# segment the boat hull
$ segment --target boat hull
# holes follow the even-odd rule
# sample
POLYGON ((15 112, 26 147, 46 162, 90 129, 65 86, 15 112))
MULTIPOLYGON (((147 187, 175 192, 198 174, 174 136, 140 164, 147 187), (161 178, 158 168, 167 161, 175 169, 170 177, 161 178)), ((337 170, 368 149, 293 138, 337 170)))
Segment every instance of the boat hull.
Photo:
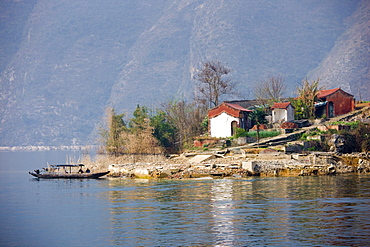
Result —
POLYGON ((65 173, 43 174, 38 174, 33 172, 29 172, 29 174, 37 178, 52 179, 83 179, 90 178, 94 179, 99 178, 108 174, 111 171, 106 171, 108 172, 94 173, 73 173, 71 174, 67 173, 63 174, 65 173))

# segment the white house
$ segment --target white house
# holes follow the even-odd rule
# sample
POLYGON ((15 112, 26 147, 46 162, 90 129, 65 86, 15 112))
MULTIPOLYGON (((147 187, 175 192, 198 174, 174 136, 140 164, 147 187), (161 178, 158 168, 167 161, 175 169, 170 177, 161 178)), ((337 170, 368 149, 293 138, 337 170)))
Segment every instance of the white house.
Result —
POLYGON ((248 114, 253 111, 244 108, 237 104, 228 103, 224 101, 223 103, 209 110, 208 114, 210 135, 212 137, 230 137, 234 135, 236 127, 242 128, 248 130, 251 126, 250 119, 248 118, 248 114))
POLYGON ((283 103, 273 103, 275 104, 271 107, 272 111, 272 122, 275 123, 281 121, 283 122, 288 121, 293 121, 294 119, 294 112, 295 108, 292 106, 290 102, 287 102, 283 103))

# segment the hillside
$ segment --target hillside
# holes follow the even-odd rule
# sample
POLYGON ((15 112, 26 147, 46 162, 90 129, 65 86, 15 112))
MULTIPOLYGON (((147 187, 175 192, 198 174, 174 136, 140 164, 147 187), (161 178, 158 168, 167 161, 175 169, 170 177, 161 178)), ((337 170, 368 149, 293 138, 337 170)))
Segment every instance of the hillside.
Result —
MULTIPOLYGON (((310 70, 312 78, 337 78, 327 72, 327 67, 333 67, 332 61, 343 59, 342 54, 348 54, 348 48, 356 59, 356 65, 350 62, 344 63, 332 73, 341 74, 344 68, 351 71, 335 87, 341 86, 358 97, 359 87, 369 88, 368 57, 368 40, 364 39, 360 44, 349 46, 347 37, 365 37, 368 20, 368 1, 311 1, 283 0, 278 2, 270 0, 252 1, 235 0, 229 1, 195 0, 181 0, 175 1, 163 0, 117 1, 80 0, 52 1, 47 0, 17 1, 5 0, 0 4, 1 64, 0 91, 0 145, 60 145, 83 144, 95 141, 94 134, 108 106, 113 106, 119 112, 131 113, 138 103, 153 108, 158 107, 160 103, 171 99, 192 98, 195 72, 204 61, 217 59, 233 69, 232 78, 238 85, 239 95, 227 99, 253 99, 253 84, 271 74, 280 74, 284 76, 289 89, 286 96, 294 95, 295 88, 310 70), (359 84, 355 76, 361 76, 364 80, 359 84), (328 58, 335 56, 334 60, 328 58)), ((360 90, 362 99, 370 99, 370 91, 360 90)))
POLYGON ((370 43, 370 1, 363 1, 359 8, 355 11, 353 15, 346 20, 346 30, 339 38, 330 52, 317 68, 310 72, 309 75, 310 79, 320 78, 321 84, 327 88, 334 88, 340 86, 345 90, 355 95, 357 100, 370 100, 370 51, 369 47, 370 43))

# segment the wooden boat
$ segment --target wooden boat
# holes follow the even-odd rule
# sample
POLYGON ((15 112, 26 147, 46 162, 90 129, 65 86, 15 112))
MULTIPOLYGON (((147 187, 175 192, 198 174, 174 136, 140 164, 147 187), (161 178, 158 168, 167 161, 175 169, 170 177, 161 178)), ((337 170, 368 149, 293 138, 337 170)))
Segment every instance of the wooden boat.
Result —
POLYGON ((76 165, 52 165, 47 168, 43 168, 41 173, 40 170, 34 170, 34 172, 29 172, 29 174, 37 178, 52 179, 82 179, 89 178, 94 179, 99 178, 108 174, 110 171, 95 173, 91 173, 87 168, 86 172, 82 171, 83 164, 80 164, 76 165), (72 169, 73 168, 80 168, 77 172, 72 169))

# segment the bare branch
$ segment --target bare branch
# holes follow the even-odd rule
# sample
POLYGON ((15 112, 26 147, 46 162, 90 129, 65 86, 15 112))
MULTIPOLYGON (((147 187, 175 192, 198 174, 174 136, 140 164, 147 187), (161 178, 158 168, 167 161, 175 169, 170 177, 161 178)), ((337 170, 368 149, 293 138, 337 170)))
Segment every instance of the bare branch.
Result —
POLYGON ((203 68, 198 73, 195 78, 198 80, 198 84, 196 86, 196 100, 200 103, 207 104, 210 108, 218 105, 221 96, 227 94, 233 94, 234 92, 235 84, 232 83, 230 78, 223 78, 223 76, 227 75, 233 71, 229 68, 223 65, 218 61, 211 61, 203 64, 203 68))
POLYGON ((283 95, 286 89, 285 80, 281 75, 274 76, 270 75, 268 78, 257 83, 254 89, 254 91, 256 99, 260 101, 260 104, 264 105, 268 104, 272 104, 275 102, 280 102, 283 95))

